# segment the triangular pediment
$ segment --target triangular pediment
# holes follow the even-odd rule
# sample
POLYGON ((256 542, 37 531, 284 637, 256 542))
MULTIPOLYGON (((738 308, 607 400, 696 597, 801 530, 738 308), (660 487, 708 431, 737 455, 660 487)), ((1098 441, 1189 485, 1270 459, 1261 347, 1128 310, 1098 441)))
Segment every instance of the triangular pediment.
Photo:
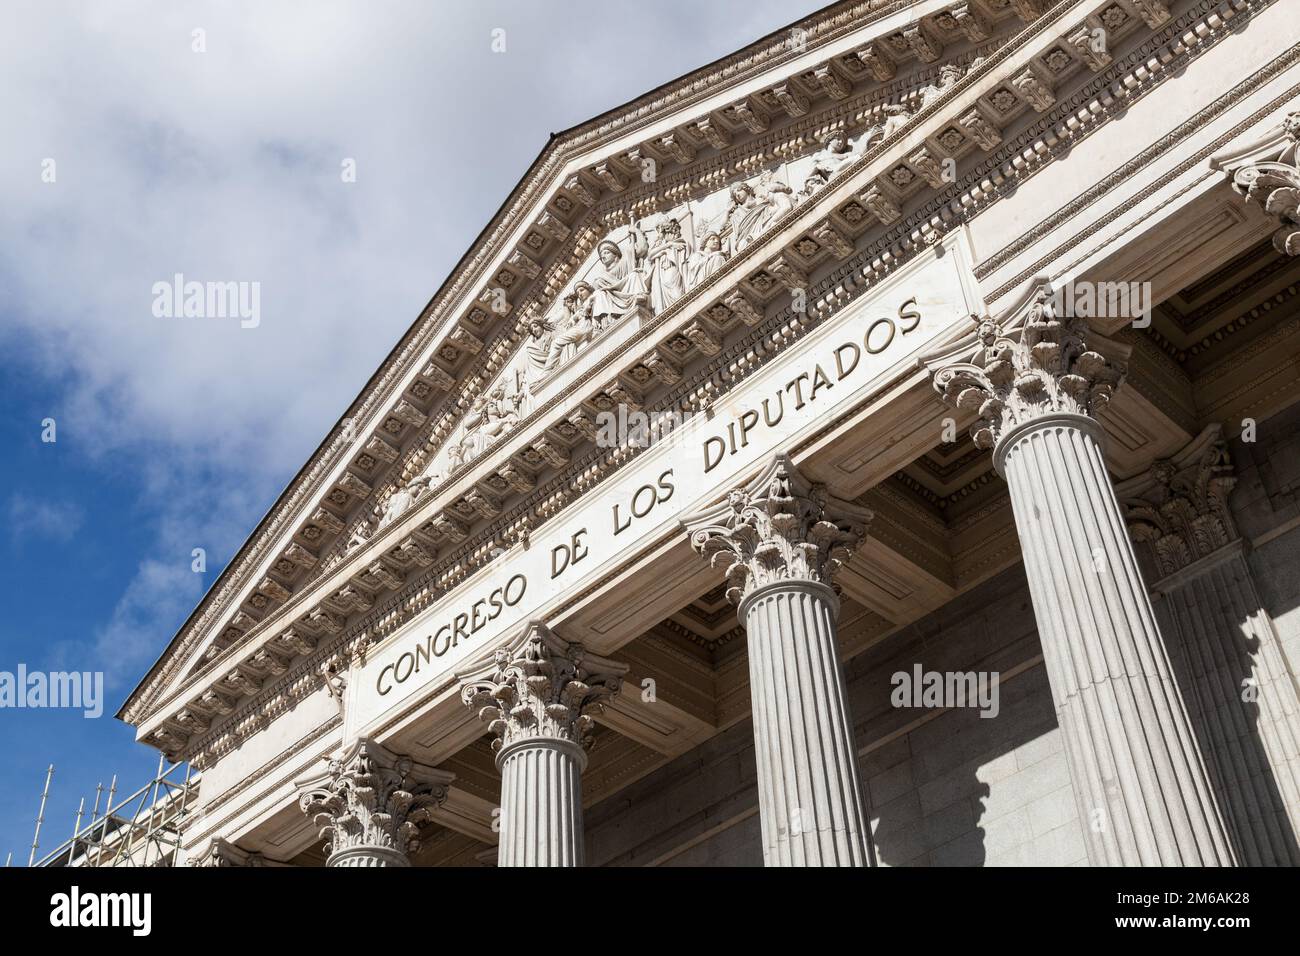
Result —
MULTIPOLYGON (((1046 5, 1029 0, 979 0, 966 3, 861 3, 840 5, 551 141, 484 234, 260 526, 122 712, 137 725, 161 707, 193 706, 191 727, 171 726, 173 738, 199 734, 302 657, 321 656, 357 615, 374 615, 446 550, 466 541, 475 523, 511 517, 506 499, 531 492, 548 472, 568 465, 571 449, 590 439, 600 400, 637 402, 648 389, 672 382, 716 353, 731 330, 759 325, 767 313, 852 253, 856 242, 899 221, 902 209, 949 182, 946 161, 997 147, 1007 125, 1047 108, 1053 82, 1101 68, 1078 49, 1053 67, 1048 50, 1013 83, 990 89, 942 130, 916 132, 1035 19, 1046 5), (644 339, 649 343, 634 369, 613 369, 597 397, 574 389, 606 373, 607 357, 644 339), (522 445, 523 432, 559 408, 568 416, 522 445), (659 334, 689 310, 700 314, 675 334, 659 334), (789 237, 773 255, 774 236, 789 237)), ((506 530, 496 546, 507 546, 530 529, 522 520, 506 530)), ((427 591, 453 585, 460 570, 450 567, 427 591)), ((469 559, 489 560, 493 545, 485 542, 469 559)))

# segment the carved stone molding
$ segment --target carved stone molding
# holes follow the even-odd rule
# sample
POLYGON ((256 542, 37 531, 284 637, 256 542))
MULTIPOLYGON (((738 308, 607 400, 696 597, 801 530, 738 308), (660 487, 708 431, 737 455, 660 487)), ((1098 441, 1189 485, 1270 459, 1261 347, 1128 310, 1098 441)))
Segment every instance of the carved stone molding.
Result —
POLYGON ((1035 289, 1017 332, 1006 329, 1002 323, 986 318, 980 321, 973 356, 967 361, 954 361, 932 366, 934 387, 951 406, 976 412, 979 417, 970 434, 979 448, 994 448, 1013 428, 1050 414, 1074 414, 1094 418, 1105 407, 1123 379, 1127 367, 1119 357, 1122 347, 1090 332, 1082 318, 1060 316, 1050 288, 1044 285, 1035 289))
POLYGON ((728 599, 737 604, 760 586, 783 581, 813 581, 829 587, 834 574, 852 555, 865 539, 872 512, 829 495, 824 486, 807 481, 785 455, 778 454, 753 481, 730 492, 724 501, 683 521, 694 549, 709 560, 713 567, 725 567, 728 599))
POLYGON ((1228 503, 1229 495, 1236 482, 1226 443, 1222 440, 1220 424, 1213 424, 1204 429, 1201 434, 1175 457, 1155 461, 1146 473, 1123 483, 1117 489, 1133 539, 1150 543, 1159 575, 1164 578, 1236 541, 1239 536, 1228 503))
POLYGON ((1233 189, 1248 200, 1257 203, 1266 213, 1279 221, 1280 226, 1273 235, 1273 246, 1288 257, 1300 254, 1300 158, 1296 155, 1300 142, 1300 110, 1288 114, 1279 128, 1273 130, 1268 135, 1227 157, 1217 160, 1214 164, 1228 174, 1233 189))
POLYGON ((499 752, 512 744, 533 739, 568 741, 585 750, 589 745, 594 719, 591 713, 617 693, 628 666, 588 652, 580 645, 562 640, 542 622, 529 622, 517 638, 495 652, 490 661, 479 667, 460 672, 462 702, 476 710, 496 737, 492 748, 499 752))
MULTIPOLYGON (((431 341, 433 329, 422 327, 419 337, 415 337, 404 343, 399 356, 386 368, 379 382, 386 387, 391 385, 396 378, 394 370, 402 367, 402 363, 423 352, 426 345, 431 341)), ((574 198, 589 207, 598 197, 588 192, 593 187, 589 183, 587 189, 583 187, 576 177, 572 177, 565 185, 566 192, 557 199, 557 207, 567 216, 571 216, 570 206, 561 204, 569 203, 574 198)), ((475 255, 472 268, 467 270, 465 274, 457 277, 454 290, 447 290, 466 297, 469 292, 468 285, 482 277, 480 268, 486 261, 484 255, 475 255)), ((860 28, 862 24, 862 15, 867 8, 860 8, 852 11, 847 10, 839 12, 834 15, 836 33, 860 28)), ((156 699, 158 692, 155 682, 151 680, 145 690, 143 703, 139 703, 134 696, 130 703, 130 711, 147 708, 156 699)), ((424 378, 435 381, 437 388, 445 390, 449 384, 447 373, 431 366, 424 378)), ((528 276, 533 268, 518 258, 512 258, 506 264, 518 271, 522 261, 523 275, 528 276)), ((217 596, 219 600, 225 600, 231 593, 230 581, 222 584, 217 596)), ((425 393, 413 389, 424 387, 428 382, 422 382, 413 387, 411 394, 418 400, 425 401, 425 393)), ((254 551, 250 551, 245 560, 239 562, 236 566, 241 574, 249 559, 259 556, 254 551)), ((478 319, 468 318, 472 326, 478 330, 477 334, 483 342, 488 343, 488 339, 476 323, 478 319)), ((340 447, 349 444, 345 441, 332 443, 330 455, 334 454, 340 447)), ((375 395, 370 395, 362 408, 369 408, 377 399, 375 395)), ((872 8, 869 19, 875 19, 882 15, 883 11, 872 8)), ((686 96, 685 90, 672 92, 670 98, 675 99, 686 96)), ((750 54, 746 53, 746 69, 750 68, 755 62, 750 54)), ((206 622, 211 620, 214 615, 207 613, 211 608, 205 610, 202 620, 206 622)), ((819 29, 816 42, 823 43, 830 35, 823 36, 819 29)), ((192 634, 187 633, 183 641, 186 647, 190 646, 192 634)), ((309 530, 318 533, 320 529, 315 526, 310 526, 303 532, 304 538, 309 530)), ((494 350, 485 344, 481 353, 485 355, 494 350)), ((716 117, 711 116, 700 122, 709 123, 716 122, 716 117)), ((367 416, 358 414, 357 416, 349 416, 348 423, 352 422, 354 418, 367 418, 367 416)), ((534 184, 530 184, 529 193, 535 197, 536 191, 534 184)), ((549 221, 551 225, 557 225, 553 219, 547 221, 547 214, 538 222, 549 221)), ((442 302, 447 297, 440 292, 438 301, 442 302)), ((481 308, 475 312, 471 312, 471 316, 483 313, 481 308)), ((517 288, 527 283, 518 283, 512 288, 517 288)), ((317 473, 320 469, 313 467, 312 474, 317 473)), ((984 32, 977 29, 976 34, 982 36, 984 32)), ((608 134, 608 128, 602 126, 604 133, 608 134)), ((1227 11, 1224 16, 1228 16, 1233 11, 1227 11)), ((277 515, 277 525, 281 523, 277 515)), ((170 664, 165 670, 170 671, 170 664)), ((441 323, 449 327, 449 323, 441 323)), ((314 461, 313 466, 319 463, 314 461)), ((562 228, 561 232, 567 233, 562 228)), ((540 262, 541 258, 534 261, 540 262)), ((294 501, 299 500, 295 496, 294 501)))
POLYGON ((266 867, 266 860, 260 853, 247 851, 222 838, 214 838, 194 856, 191 866, 207 868, 216 867, 266 867))
POLYGON ((409 758, 393 753, 375 742, 360 737, 345 753, 329 761, 329 769, 319 777, 300 782, 300 808, 313 819, 321 838, 328 842, 330 866, 409 866, 408 856, 418 850, 420 826, 430 819, 430 812, 445 801, 454 774, 421 765, 409 758))

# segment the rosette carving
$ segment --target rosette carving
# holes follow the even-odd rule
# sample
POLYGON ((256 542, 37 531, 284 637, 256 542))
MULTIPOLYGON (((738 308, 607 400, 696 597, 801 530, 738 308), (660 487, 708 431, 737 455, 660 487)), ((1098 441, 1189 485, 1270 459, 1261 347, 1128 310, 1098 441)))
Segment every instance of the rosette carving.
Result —
POLYGON ((446 800, 453 774, 418 764, 408 757, 396 755, 372 741, 360 738, 345 754, 330 761, 326 774, 307 783, 299 801, 301 809, 312 818, 322 839, 327 842, 332 855, 344 850, 364 847, 390 850, 405 856, 418 851, 420 827, 430 819, 430 812, 446 800))
POLYGON ((763 585, 784 581, 813 581, 829 586, 835 573, 861 545, 873 514, 868 510, 830 496, 824 486, 807 481, 784 455, 778 455, 763 473, 746 486, 731 491, 723 502, 686 522, 692 546, 716 568, 723 567, 727 580, 727 597, 737 605, 748 594, 763 585))
POLYGON ((1234 171, 1231 180, 1232 188, 1249 200, 1257 203, 1281 224, 1273 236, 1273 244, 1278 251, 1289 256, 1300 254, 1300 167, 1298 163, 1297 150, 1300 139, 1300 111, 1288 114, 1282 125, 1282 150, 1275 160, 1251 162, 1234 171))
POLYGON ((1018 332, 1008 333, 992 320, 981 321, 978 332, 978 345, 971 361, 948 364, 934 373, 934 387, 950 405, 978 412, 979 420, 972 428, 972 437, 979 448, 992 448, 1011 428, 1047 414, 1070 413, 1094 417, 1107 405, 1124 378, 1125 367, 1088 346, 1090 334, 1082 318, 1061 318, 1049 289, 1039 289, 1018 332))
POLYGON ((578 644, 566 643, 541 622, 530 622, 519 638, 496 651, 489 665, 462 674, 462 702, 477 711, 494 735, 493 750, 521 740, 540 738, 567 740, 587 750, 594 721, 592 714, 619 691, 626 666, 591 653, 578 644))

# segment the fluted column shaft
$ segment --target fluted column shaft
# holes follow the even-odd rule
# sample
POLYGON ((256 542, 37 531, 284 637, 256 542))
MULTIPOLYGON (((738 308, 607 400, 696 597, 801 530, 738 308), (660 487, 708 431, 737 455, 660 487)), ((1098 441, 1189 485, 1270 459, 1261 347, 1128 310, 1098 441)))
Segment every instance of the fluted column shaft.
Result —
POLYGON ((1242 863, 1249 865, 1300 865, 1296 836, 1300 829, 1300 713, 1295 686, 1281 653, 1272 621, 1262 606, 1241 541, 1235 541, 1159 585, 1163 597, 1155 604, 1174 642, 1174 668, 1187 689, 1188 705, 1202 738, 1209 769, 1215 776, 1242 863))
POLYGON ((868 831, 852 726, 847 705, 837 636, 838 600, 830 585, 833 575, 861 544, 872 513, 828 494, 826 487, 808 482, 784 455, 777 455, 763 471, 717 504, 684 521, 694 547, 717 567, 726 567, 728 598, 737 603, 747 637, 764 861, 767 866, 869 866, 868 831))
POLYGON ((394 867, 409 867, 410 863, 406 854, 381 846, 372 845, 352 847, 332 853, 327 860, 326 867, 365 868, 394 867))
POLYGON ((1101 428, 1092 417, 1067 413, 1038 416, 1010 430, 1000 441, 994 458, 1008 485, 1046 663, 1091 862, 1095 865, 1226 865, 1234 859, 1166 652, 1101 452, 1101 428))
POLYGON ((501 802, 502 806, 498 866, 536 866, 549 867, 580 866, 584 865, 584 852, 581 777, 586 761, 585 753, 577 745, 561 740, 531 739, 503 748, 496 759, 502 775, 501 802))
POLYGON ((767 866, 869 866, 866 823, 854 740, 847 705, 837 637, 838 600, 831 588, 814 581, 781 582, 756 589, 741 602, 740 614, 748 635, 749 667, 764 861, 767 866))
POLYGON ((978 414, 971 434, 978 447, 993 449, 994 467, 1007 481, 1042 648, 1090 862, 1094 865, 1227 865, 1236 861, 1150 601, 1102 453, 1103 430, 1097 419, 1123 381, 1129 347, 1092 333, 1085 320, 1068 312, 1048 283, 1039 283, 1002 319, 982 318, 974 335, 930 363, 936 388, 951 405, 978 414))

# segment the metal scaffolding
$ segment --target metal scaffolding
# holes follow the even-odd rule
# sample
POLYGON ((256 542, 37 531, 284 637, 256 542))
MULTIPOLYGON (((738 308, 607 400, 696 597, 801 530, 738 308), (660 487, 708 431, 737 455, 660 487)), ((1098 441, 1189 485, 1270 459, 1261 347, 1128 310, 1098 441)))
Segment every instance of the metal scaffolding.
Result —
POLYGON ((29 865, 49 867, 177 866, 183 828, 197 798, 198 778, 187 764, 166 764, 165 757, 160 757, 157 774, 144 787, 115 803, 116 775, 110 785, 103 813, 98 809, 105 789, 98 785, 89 823, 83 827, 84 797, 78 810, 72 836, 40 859, 35 858, 53 766, 48 770, 29 865))

